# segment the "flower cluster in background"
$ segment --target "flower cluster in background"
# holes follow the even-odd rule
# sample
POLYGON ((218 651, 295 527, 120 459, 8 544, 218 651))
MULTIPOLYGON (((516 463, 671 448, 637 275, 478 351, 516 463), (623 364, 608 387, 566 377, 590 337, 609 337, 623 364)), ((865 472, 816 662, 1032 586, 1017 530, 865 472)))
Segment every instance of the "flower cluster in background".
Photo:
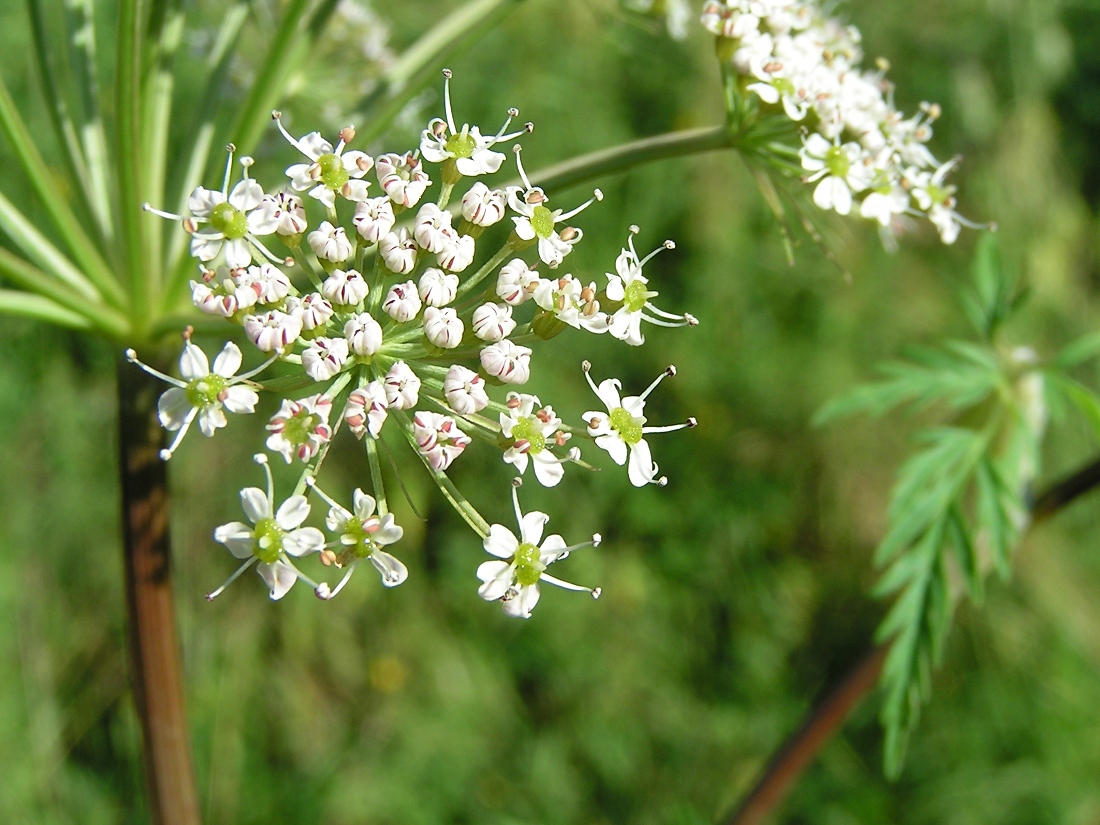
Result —
POLYGON ((599 193, 571 209, 552 208, 545 192, 528 180, 515 141, 532 130, 531 124, 509 132, 515 109, 493 133, 456 121, 451 108, 449 71, 445 71, 445 118, 431 119, 416 151, 371 155, 352 147, 356 130, 347 126, 332 143, 316 131, 297 137, 272 113, 280 132, 301 156, 272 191, 251 177, 252 158, 240 158, 241 179, 236 181, 232 146, 220 190, 198 188, 189 199, 189 216, 145 208, 183 225, 199 267, 190 294, 197 309, 233 324, 267 360, 239 376, 243 353, 229 342, 211 366, 186 330, 178 380, 129 358, 174 386, 160 399, 160 422, 176 436, 163 455, 169 458, 195 419, 206 436, 227 425, 226 413, 253 413, 261 391, 294 386, 304 394, 284 398, 268 424, 267 450, 303 470, 297 488, 279 504, 265 453, 256 456, 268 475, 267 492, 248 487, 240 496, 251 525, 236 521, 218 528, 214 537, 243 561, 231 581, 254 564, 276 600, 301 578, 324 600, 339 593, 360 561, 369 560, 388 587, 401 584, 409 572, 389 549, 403 537, 388 505, 377 442, 384 430, 396 430, 497 560, 480 565, 481 597, 501 602, 507 615, 528 617, 538 598, 540 581, 598 596, 600 591, 569 584, 544 572, 582 544, 570 547, 559 535, 542 540, 545 513, 521 513, 516 489, 529 468, 539 485, 555 487, 571 464, 587 467, 580 444, 591 443, 609 453, 635 486, 664 485, 645 436, 695 425, 694 419, 664 427, 646 426, 645 399, 675 369, 670 367, 640 395, 622 397, 618 380, 592 381, 586 361, 582 372, 606 409, 587 413, 571 426, 529 389, 534 346, 570 328, 637 346, 644 343, 643 322, 659 327, 694 326, 695 318, 658 308, 643 268, 655 254, 674 245, 667 241, 645 257, 635 251, 633 225, 612 273, 594 280, 563 272, 563 264, 584 233, 571 220, 603 196, 599 193), (490 445, 519 473, 511 493, 521 536, 483 519, 445 474, 476 440, 490 445), (356 488, 348 506, 321 488, 316 475, 339 428, 345 427, 365 445, 371 492, 356 488), (334 588, 300 571, 295 560, 313 554, 344 573, 334 588), (480 179, 502 169, 512 144, 520 185, 492 188, 480 179), (328 539, 318 528, 304 527, 313 494, 328 504, 328 539), (278 362, 292 371, 267 384, 257 377, 278 362))
POLYGON ((704 27, 718 36, 718 55, 737 77, 740 94, 758 98, 763 105, 780 108, 787 118, 805 126, 803 145, 799 153, 806 181, 814 184, 813 200, 820 208, 848 215, 853 209, 885 228, 896 228, 901 216, 926 216, 936 227, 944 243, 954 243, 962 225, 980 229, 956 212, 955 188, 945 181, 959 159, 939 162, 927 147, 941 108, 935 103, 922 103, 918 112, 908 117, 894 106, 892 84, 886 79, 887 61, 879 59, 874 70, 863 69, 860 31, 827 15, 815 0, 707 0, 701 17, 704 27))

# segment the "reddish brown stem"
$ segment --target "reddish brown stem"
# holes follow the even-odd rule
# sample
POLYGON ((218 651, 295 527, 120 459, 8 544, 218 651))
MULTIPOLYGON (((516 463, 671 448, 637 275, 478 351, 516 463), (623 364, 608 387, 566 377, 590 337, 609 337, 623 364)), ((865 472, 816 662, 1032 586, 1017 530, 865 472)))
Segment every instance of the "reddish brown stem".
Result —
POLYGON ((151 819, 155 825, 198 825, 200 819, 184 702, 180 646, 177 639, 171 582, 171 566, 168 530, 168 503, 166 470, 158 454, 164 440, 156 419, 156 400, 163 386, 130 363, 122 362, 118 371, 120 471, 122 495, 125 573, 133 690, 144 741, 144 764, 151 819))
MULTIPOLYGON (((726 825, 758 825, 774 812, 806 767, 842 726, 851 712, 876 686, 890 645, 884 644, 870 649, 837 686, 810 714, 799 729, 785 742, 769 763, 764 773, 728 820, 726 825)), ((1032 507, 1032 525, 1043 522, 1080 497, 1100 485, 1100 457, 1048 488, 1035 497, 1032 507)))

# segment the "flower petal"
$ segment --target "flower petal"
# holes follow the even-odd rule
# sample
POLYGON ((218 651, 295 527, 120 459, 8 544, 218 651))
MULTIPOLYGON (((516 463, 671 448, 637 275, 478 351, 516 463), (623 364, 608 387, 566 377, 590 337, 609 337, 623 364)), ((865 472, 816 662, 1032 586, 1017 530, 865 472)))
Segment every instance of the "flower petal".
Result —
POLYGON ((502 602, 502 608, 506 615, 517 618, 530 618, 532 611, 539 600, 540 594, 537 584, 526 586, 521 586, 517 595, 513 598, 502 602))
POLYGON ((290 590, 297 578, 296 573, 292 567, 280 560, 270 564, 261 562, 257 566, 257 572, 266 583, 270 591, 270 599, 279 600, 290 590))
POLYGON ((628 468, 628 477, 633 485, 639 487, 644 486, 653 480, 657 473, 657 466, 653 463, 650 448, 644 439, 630 446, 630 458, 628 468))
POLYGON ((519 540, 509 529, 499 524, 492 524, 489 534, 483 541, 483 547, 489 553, 500 558, 509 558, 513 556, 519 544, 519 540))
POLYGON ((213 369, 214 373, 226 378, 234 376, 241 366, 242 360, 242 353, 238 346, 232 342, 228 342, 216 358, 214 364, 213 369))
POLYGON ((237 385, 227 388, 223 402, 224 407, 235 414, 249 414, 255 412, 255 406, 259 400, 258 394, 249 388, 237 385))
POLYGON ((601 382, 597 388, 597 395, 607 408, 609 412, 615 410, 621 406, 619 389, 621 388, 621 384, 618 379, 610 378, 601 382))
POLYGON ((380 550, 375 550, 369 558, 371 562, 381 574, 383 584, 387 587, 395 587, 404 582, 408 576, 408 570, 402 562, 390 554, 380 550))
POLYGON ((543 530, 550 518, 547 514, 537 511, 532 511, 523 516, 520 526, 521 531, 522 541, 537 546, 541 541, 543 530))
POLYGON ((230 204, 237 209, 246 212, 256 208, 262 202, 264 195, 263 190, 259 183, 252 179, 244 179, 239 182, 230 193, 228 199, 230 204))
POLYGON ((361 488, 356 488, 353 494, 353 506, 355 514, 360 519, 364 520, 369 518, 374 514, 377 504, 375 498, 365 493, 361 488))
POLYGON ((188 341, 184 346, 179 365, 181 375, 185 381, 189 381, 206 376, 210 374, 209 362, 204 352, 198 347, 188 341))
POLYGON ((488 561, 483 563, 478 567, 477 576, 483 583, 478 590, 479 596, 487 601, 493 601, 499 599, 508 591, 512 584, 514 575, 511 565, 503 561, 488 561))
POLYGON ((250 487, 241 490, 240 494, 243 510, 254 524, 262 519, 271 517, 271 506, 265 493, 260 488, 250 487))
POLYGON ((283 530, 291 531, 299 527, 309 514, 310 506, 306 498, 300 494, 289 498, 281 505, 274 519, 283 530))
POLYGON ((249 526, 241 522, 231 522, 215 528, 214 535, 215 541, 224 544, 236 558, 245 559, 252 555, 255 540, 253 532, 249 526))
POLYGON ((192 410, 191 404, 184 389, 173 387, 161 395, 158 401, 158 417, 162 426, 169 431, 179 430, 192 410))
POLYGON ((306 527, 288 532, 283 538, 283 549, 290 555, 297 557, 320 551, 325 543, 324 535, 318 528, 306 527))

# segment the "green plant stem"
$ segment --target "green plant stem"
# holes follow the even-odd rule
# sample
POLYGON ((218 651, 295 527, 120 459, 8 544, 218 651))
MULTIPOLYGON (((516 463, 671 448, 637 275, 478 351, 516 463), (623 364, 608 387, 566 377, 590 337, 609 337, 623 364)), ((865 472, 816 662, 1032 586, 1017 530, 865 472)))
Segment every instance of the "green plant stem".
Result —
POLYGON ((256 144, 273 108, 277 104, 293 66, 289 56, 299 38, 305 31, 304 19, 310 5, 309 0, 290 0, 282 19, 260 67, 247 99, 241 108, 231 139, 242 153, 249 154, 256 144))
POLYGON ((43 5, 43 0, 27 0, 28 14, 30 21, 35 54, 39 73, 57 140, 70 175, 79 185, 77 189, 85 215, 92 215, 90 180, 82 148, 64 96, 60 90, 56 63, 49 48, 43 5))
POLYGON ((125 296, 117 280, 65 201, 59 189, 54 183, 52 175, 30 135, 4 83, 0 79, 0 128, 6 135, 32 187, 48 213, 53 224, 86 275, 108 302, 120 307, 125 304, 125 296))
MULTIPOLYGON (((871 647, 823 701, 814 708, 800 727, 779 749, 769 761, 764 773, 730 816, 722 821, 729 825, 760 825, 774 812, 805 769, 839 730, 850 714, 876 686, 891 645, 887 643, 871 647)), ((1100 456, 1063 479, 1053 484, 1036 497, 1031 508, 1031 522, 1028 529, 1044 522, 1087 493, 1100 486, 1100 456)))
POLYGON ((368 124, 358 132, 361 140, 370 141, 381 135, 410 100, 434 78, 443 60, 461 53, 520 6, 524 0, 471 0, 444 18, 402 53, 386 72, 379 86, 359 104, 368 114, 368 124))
POLYGON ((141 158, 141 106, 142 48, 145 25, 145 0, 121 0, 119 8, 117 54, 116 102, 118 125, 117 147, 120 223, 124 267, 127 274, 130 297, 130 311, 135 330, 141 338, 149 317, 150 285, 148 274, 151 268, 145 260, 144 221, 147 216, 142 212, 143 190, 143 164, 141 158))
POLYGON ((16 290, 0 289, 0 314, 4 314, 44 321, 72 329, 87 331, 92 329, 92 323, 84 316, 61 307, 53 301, 45 297, 16 290))
POLYGON ((119 435, 126 594, 134 697, 144 739, 143 753, 151 821, 156 825, 199 825, 200 819, 184 702, 183 671, 176 631, 171 579, 168 494, 165 463, 159 457, 164 435, 156 416, 156 401, 163 388, 158 381, 123 359, 118 364, 119 435))
POLYGON ((738 147, 740 136, 721 126, 673 132, 642 139, 581 156, 538 171, 529 176, 533 184, 551 192, 557 192, 650 162, 738 147))
MULTIPOLYGON (((0 246, 0 275, 10 282, 34 293, 42 300, 46 300, 63 310, 84 317, 92 327, 111 336, 121 338, 129 329, 128 321, 121 313, 96 301, 92 302, 53 280, 45 273, 0 246)), ((28 293, 27 298, 35 297, 28 293)))

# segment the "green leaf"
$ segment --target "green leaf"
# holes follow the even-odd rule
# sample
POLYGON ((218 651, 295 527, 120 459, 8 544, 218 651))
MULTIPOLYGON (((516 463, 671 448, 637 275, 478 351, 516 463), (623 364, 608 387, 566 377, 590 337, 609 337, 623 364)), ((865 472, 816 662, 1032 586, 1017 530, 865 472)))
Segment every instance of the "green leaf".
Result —
POLYGON ((1004 381, 999 362, 995 354, 984 348, 960 341, 950 341, 941 349, 922 348, 910 350, 908 361, 892 361, 878 365, 878 371, 886 376, 885 380, 861 386, 829 402, 814 416, 813 423, 819 426, 836 418, 859 412, 880 416, 900 406, 911 404, 914 410, 921 410, 936 402, 944 402, 949 409, 963 409, 980 403, 990 396, 1004 381))
POLYGON ((987 340, 992 340, 999 326, 1009 318, 1022 301, 1020 295, 1014 295, 1015 277, 1004 264, 995 233, 986 232, 979 239, 971 269, 972 286, 962 294, 964 311, 980 335, 987 340))
POLYGON ((1053 365, 1063 370, 1072 368, 1091 360, 1100 355, 1100 332, 1095 332, 1082 337, 1063 348, 1056 356, 1053 361, 1053 365))

